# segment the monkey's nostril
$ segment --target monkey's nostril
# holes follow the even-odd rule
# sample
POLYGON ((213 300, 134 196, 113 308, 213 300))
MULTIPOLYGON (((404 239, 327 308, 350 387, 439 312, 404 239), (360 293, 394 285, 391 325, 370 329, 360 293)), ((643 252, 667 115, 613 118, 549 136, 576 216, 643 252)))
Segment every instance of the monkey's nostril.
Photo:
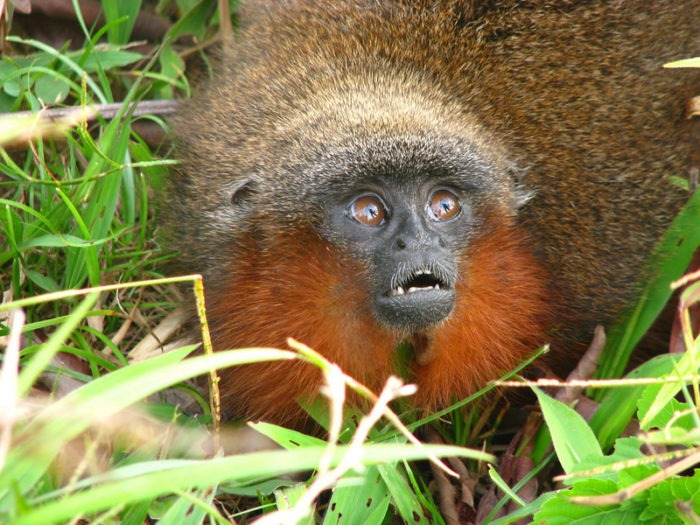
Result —
POLYGON ((404 240, 402 239, 397 239, 395 243, 395 245, 396 249, 401 250, 405 249, 406 248, 406 244, 404 240))

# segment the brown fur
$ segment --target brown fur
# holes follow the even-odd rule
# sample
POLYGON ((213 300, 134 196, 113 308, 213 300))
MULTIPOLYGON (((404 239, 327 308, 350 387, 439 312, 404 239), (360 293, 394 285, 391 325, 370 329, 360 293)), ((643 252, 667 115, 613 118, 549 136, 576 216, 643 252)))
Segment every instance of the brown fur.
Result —
MULTIPOLYGON (((700 54, 696 0, 638 2, 629 0, 438 2, 355 1, 349 2, 258 2, 243 11, 244 28, 239 41, 225 49, 216 78, 185 108, 175 123, 183 165, 174 178, 166 208, 171 236, 189 269, 204 272, 215 347, 280 346, 291 336, 317 349, 348 372, 376 389, 393 369, 392 351, 399 337, 379 325, 370 313, 362 276, 372 269, 319 234, 316 200, 325 191, 323 159, 350 144, 371 147, 374 137, 405 137, 419 155, 449 141, 470 141, 494 167, 487 196, 476 206, 487 219, 462 254, 456 306, 448 320, 428 334, 411 371, 419 387, 416 405, 433 409, 465 395, 512 367, 541 343, 555 341, 554 354, 566 359, 589 338, 595 323, 610 323, 636 295, 644 258, 687 197, 666 178, 686 175, 690 144, 684 130, 684 103, 700 91, 698 73, 661 69, 664 62, 700 54), (230 205, 234 187, 252 179, 256 188, 237 206, 230 205), (523 188, 533 197, 521 207, 523 188)), ((282 363, 226 371, 222 383, 226 407, 239 416, 299 422, 295 397, 316 395, 320 374, 305 365, 282 363)))
MULTIPOLYGON (((255 259, 241 258, 231 271, 224 286, 208 291, 207 301, 214 346, 219 349, 248 346, 286 347, 286 338, 292 334, 377 392, 391 373, 395 374, 393 350, 403 337, 384 328, 374 320, 362 285, 364 268, 342 262, 343 257, 329 251, 327 244, 312 232, 284 232, 274 241, 275 248, 255 259)), ((458 302, 451 318, 431 332, 419 363, 412 367, 410 379, 419 386, 415 405, 428 410, 443 407, 472 393, 483 385, 485 376, 494 378, 526 357, 545 340, 546 314, 549 310, 545 275, 513 226, 507 223, 498 225, 471 246, 462 257, 461 273, 467 277, 458 284, 458 302)), ((289 422, 303 417, 295 399, 315 397, 322 377, 314 366, 283 362, 235 368, 224 372, 221 385, 224 407, 242 411, 249 417, 289 422)))

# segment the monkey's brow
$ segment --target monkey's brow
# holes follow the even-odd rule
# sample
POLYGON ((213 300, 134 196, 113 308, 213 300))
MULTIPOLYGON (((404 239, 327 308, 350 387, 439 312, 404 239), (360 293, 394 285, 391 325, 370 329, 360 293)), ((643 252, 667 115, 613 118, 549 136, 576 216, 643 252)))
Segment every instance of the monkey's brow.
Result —
POLYGON ((441 149, 436 151, 429 148, 412 151, 404 151, 397 158, 395 150, 386 151, 370 143, 351 147, 333 148, 297 167, 305 186, 309 189, 326 187, 330 189, 357 184, 377 182, 383 180, 396 184, 405 184, 410 187, 429 181, 449 183, 474 192, 484 189, 501 187, 505 179, 494 175, 504 172, 479 154, 471 147, 441 149))

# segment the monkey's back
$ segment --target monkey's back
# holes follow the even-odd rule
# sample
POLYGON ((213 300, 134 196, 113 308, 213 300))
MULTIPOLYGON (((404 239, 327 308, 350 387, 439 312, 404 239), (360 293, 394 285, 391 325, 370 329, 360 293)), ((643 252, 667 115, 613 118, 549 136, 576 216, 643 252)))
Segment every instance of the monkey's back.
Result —
POLYGON ((700 92, 700 77, 693 71, 663 69, 663 63, 700 54, 700 38, 696 23, 700 10, 698 2, 651 2, 581 2, 581 8, 559 13, 521 14, 522 30, 493 44, 483 80, 490 86, 500 86, 482 93, 480 104, 490 109, 479 114, 489 128, 500 130, 518 164, 525 169, 523 183, 537 192, 521 214, 523 222, 537 240, 561 287, 581 317, 607 323, 627 305, 640 281, 644 259, 689 195, 669 181, 671 176, 688 178, 694 137, 686 113, 689 100, 700 92))
POLYGON ((473 140, 501 166, 493 178, 506 186, 530 192, 530 199, 513 213, 551 277, 553 293, 563 298, 572 325, 561 327, 569 339, 585 341, 596 323, 609 323, 634 296, 646 256, 688 196, 668 180, 670 176, 686 177, 690 166, 691 137, 685 115, 687 100, 700 93, 700 75, 688 70, 663 70, 665 62, 700 55, 697 0, 669 2, 598 1, 382 2, 357 0, 344 2, 261 2, 244 9, 241 38, 224 50, 215 79, 182 111, 175 121, 183 164, 175 175, 166 216, 174 243, 194 269, 204 273, 211 289, 221 285, 246 248, 238 237, 258 220, 253 209, 231 207, 231 195, 255 173, 259 192, 273 197, 262 214, 276 212, 275 229, 302 221, 297 200, 319 189, 318 173, 300 173, 292 183, 284 174, 303 159, 323 155, 329 146, 361 138, 389 121, 396 130, 411 131, 411 126, 451 127, 451 120, 469 126, 473 140))

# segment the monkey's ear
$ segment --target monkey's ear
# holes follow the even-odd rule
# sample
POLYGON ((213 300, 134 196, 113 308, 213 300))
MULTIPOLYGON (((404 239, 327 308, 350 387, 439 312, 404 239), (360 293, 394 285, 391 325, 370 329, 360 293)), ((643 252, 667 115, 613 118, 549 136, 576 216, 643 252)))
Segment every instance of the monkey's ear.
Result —
POLYGON ((225 197, 232 206, 237 207, 247 202, 258 190, 258 182, 253 176, 247 176, 224 185, 221 190, 225 193, 225 197))
POLYGON ((516 210, 524 206, 535 196, 535 191, 526 189, 522 186, 516 186, 514 189, 514 206, 516 210))
POLYGON ((514 164, 508 166, 507 171, 511 179, 513 195, 512 206, 516 210, 526 205, 535 195, 535 191, 526 187, 526 186, 523 182, 529 169, 517 166, 514 164))

